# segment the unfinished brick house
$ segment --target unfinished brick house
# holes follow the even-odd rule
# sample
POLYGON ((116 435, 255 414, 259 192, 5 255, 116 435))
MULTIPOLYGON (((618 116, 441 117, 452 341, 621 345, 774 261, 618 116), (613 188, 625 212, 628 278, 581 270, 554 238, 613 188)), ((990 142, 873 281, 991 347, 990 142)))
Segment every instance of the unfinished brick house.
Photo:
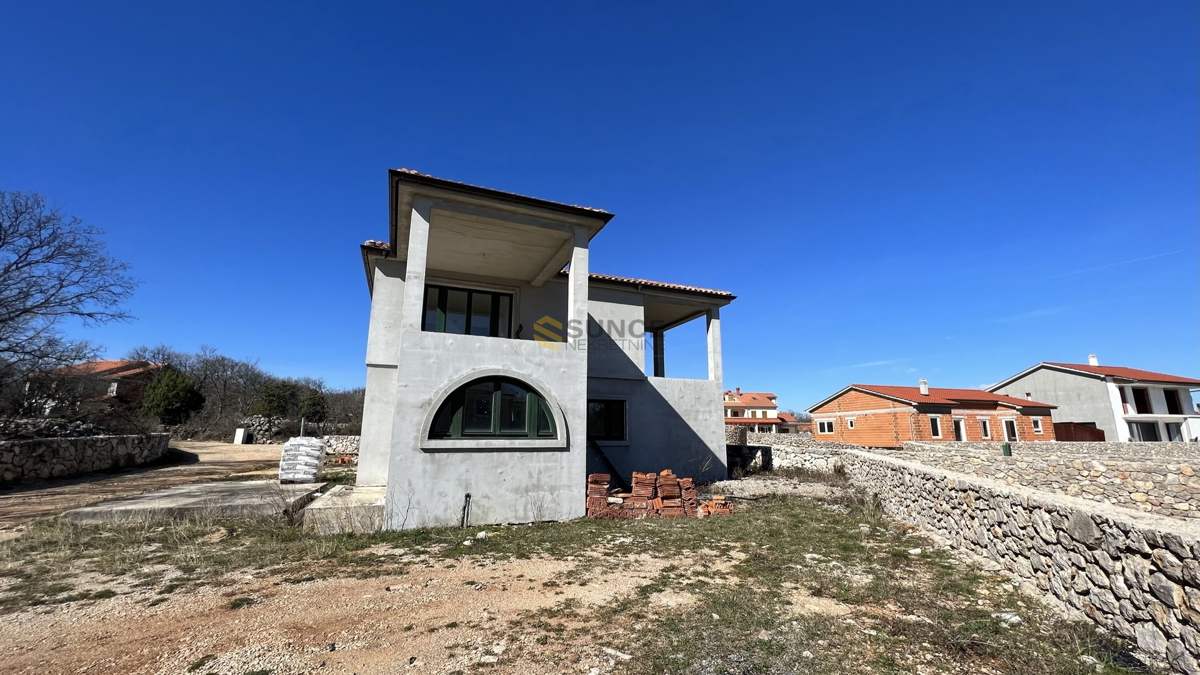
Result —
POLYGON ((900 447, 904 441, 1055 441, 1051 415, 1054 405, 979 390, 931 388, 922 379, 919 387, 853 384, 808 409, 813 417, 813 434, 815 439, 851 443, 869 447, 900 447))

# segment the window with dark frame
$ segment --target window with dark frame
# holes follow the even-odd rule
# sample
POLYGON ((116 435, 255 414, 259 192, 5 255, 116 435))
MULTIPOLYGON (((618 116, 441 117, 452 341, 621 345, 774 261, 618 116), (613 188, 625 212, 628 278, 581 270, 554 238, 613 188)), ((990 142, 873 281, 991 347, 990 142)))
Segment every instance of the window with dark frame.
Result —
POLYGON ((1150 403, 1148 390, 1144 388, 1132 388, 1131 391, 1133 395, 1135 411, 1138 414, 1150 414, 1152 411, 1150 403))
POLYGON ((433 285, 427 285, 425 290, 423 331, 495 337, 510 337, 513 296, 509 293, 433 285))
POLYGON ((453 391, 437 410, 428 437, 434 439, 511 438, 553 438, 557 436, 553 415, 545 398, 527 385, 511 378, 493 377, 473 381, 453 391))
POLYGON ((1166 400, 1167 410, 1168 414, 1175 415, 1183 414, 1181 400, 1179 391, 1174 389, 1164 389, 1164 395, 1166 400))
POLYGON ((626 401, 617 399, 588 399, 587 434, 589 438, 599 441, 627 441, 626 412, 626 401))

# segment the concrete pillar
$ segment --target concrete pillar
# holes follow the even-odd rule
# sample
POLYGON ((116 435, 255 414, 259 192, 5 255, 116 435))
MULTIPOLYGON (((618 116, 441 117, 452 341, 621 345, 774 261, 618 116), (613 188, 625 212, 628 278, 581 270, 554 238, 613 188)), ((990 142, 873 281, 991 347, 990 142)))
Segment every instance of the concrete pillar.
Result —
POLYGON ((720 308, 712 308, 707 311, 707 337, 708 359, 708 379, 717 383, 719 389, 723 379, 720 322, 720 308))
POLYGON ((416 197, 413 201, 410 219, 404 293, 404 302, 401 320, 401 333, 409 331, 420 331, 422 321, 427 259, 432 203, 430 199, 423 197, 416 197))
POLYGON ((665 354, 664 337, 665 331, 653 331, 653 377, 665 377, 665 354))
POLYGON ((589 256, 588 245, 589 241, 588 230, 581 226, 574 226, 574 241, 569 272, 568 299, 568 323, 577 321, 585 336, 588 326, 588 292, 589 256))

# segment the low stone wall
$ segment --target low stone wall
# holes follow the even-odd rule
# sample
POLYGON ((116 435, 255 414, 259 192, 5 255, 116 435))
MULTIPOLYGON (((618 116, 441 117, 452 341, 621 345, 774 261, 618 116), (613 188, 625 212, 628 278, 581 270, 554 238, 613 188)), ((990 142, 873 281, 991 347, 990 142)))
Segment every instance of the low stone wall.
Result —
POLYGON ((1200 518, 1200 456, 1193 454, 1191 462, 1177 457, 1178 449, 1160 449, 1152 446, 1185 444, 1126 443, 1066 443, 1014 444, 1012 457, 1003 457, 998 444, 951 443, 908 443, 900 450, 887 454, 943 469, 994 479, 999 481, 1170 516, 1200 518))
POLYGON ((350 454, 357 455, 359 451, 361 436, 333 435, 321 437, 327 443, 327 452, 333 454, 350 454))
POLYGON ((727 425, 725 427, 725 433, 726 445, 746 445, 748 436, 748 428, 740 425, 727 425))
MULTIPOLYGON (((1014 442, 1009 444, 1014 456, 1051 454, 1059 456, 1067 455, 1093 457, 1101 456, 1139 460, 1172 459, 1200 461, 1200 444, 1179 442, 1075 442, 1035 441, 1031 442, 1014 442)), ((924 442, 908 441, 903 444, 903 450, 908 452, 969 454, 978 455, 1000 455, 1003 442, 970 442, 956 441, 924 442)))
POLYGON ((802 431, 795 434, 776 434, 757 432, 752 432, 747 434, 747 443, 750 445, 763 445, 793 447, 806 447, 809 443, 813 442, 812 432, 802 431))
POLYGON ((784 455, 805 468, 844 472, 853 484, 876 497, 887 515, 919 528, 956 547, 990 559, 1046 597, 1084 615, 1105 628, 1133 640, 1146 652, 1166 658, 1175 672, 1200 675, 1197 659, 1200 655, 1200 525, 1194 522, 1139 512, 950 471, 891 456, 832 447, 792 450, 775 446, 776 462, 784 455))
POLYGON ((5 441, 0 443, 0 483, 33 478, 67 477, 87 473, 139 465, 161 458, 169 448, 170 434, 152 434, 146 435, 76 437, 5 441))

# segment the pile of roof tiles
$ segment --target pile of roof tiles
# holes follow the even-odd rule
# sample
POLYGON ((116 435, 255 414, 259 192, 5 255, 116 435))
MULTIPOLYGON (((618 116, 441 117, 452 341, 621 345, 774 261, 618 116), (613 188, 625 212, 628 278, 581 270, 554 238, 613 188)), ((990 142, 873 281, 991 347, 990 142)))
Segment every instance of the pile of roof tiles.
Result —
POLYGON ((691 478, 678 478, 670 469, 657 473, 633 473, 630 492, 620 492, 609 487, 611 476, 607 474, 590 474, 587 480, 587 513, 589 517, 603 519, 637 518, 647 516, 674 518, 732 514, 732 505, 722 496, 714 496, 709 500, 702 500, 698 498, 694 482, 691 478))

